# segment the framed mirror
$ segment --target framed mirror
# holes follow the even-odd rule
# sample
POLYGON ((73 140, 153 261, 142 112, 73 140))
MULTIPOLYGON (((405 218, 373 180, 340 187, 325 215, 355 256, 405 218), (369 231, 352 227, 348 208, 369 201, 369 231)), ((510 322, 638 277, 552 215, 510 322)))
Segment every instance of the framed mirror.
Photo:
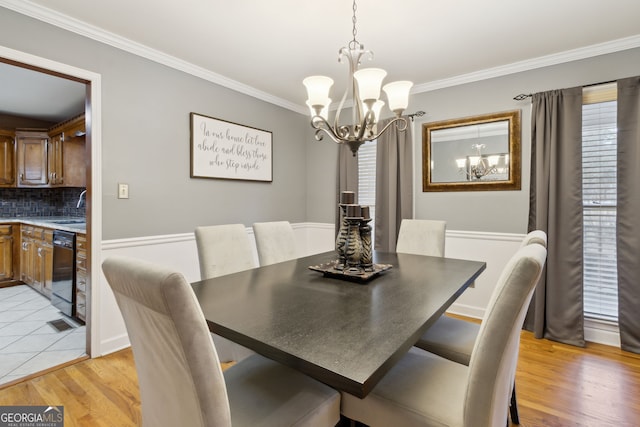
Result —
POLYGON ((521 186, 521 114, 519 110, 423 124, 423 192, 442 191, 475 191, 520 190, 521 186))

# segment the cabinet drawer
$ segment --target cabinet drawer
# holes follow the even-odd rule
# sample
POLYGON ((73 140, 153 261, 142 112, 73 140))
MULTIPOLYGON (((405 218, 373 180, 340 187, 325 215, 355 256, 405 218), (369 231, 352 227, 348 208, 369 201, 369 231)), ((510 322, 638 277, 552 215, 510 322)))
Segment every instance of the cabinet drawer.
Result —
POLYGON ((80 271, 77 272, 76 283, 76 288, 78 292, 81 292, 86 293, 86 286, 87 282, 86 275, 84 272, 80 271))
POLYGON ((76 255, 76 268, 80 270, 86 271, 87 265, 86 253, 82 252, 78 252, 76 255))
POLYGON ((86 237, 84 235, 78 234, 76 236, 76 251, 86 251, 87 247, 86 237))
POLYGON ((1 225, 0 226, 0 235, 11 235, 12 233, 12 226, 8 224, 3 224, 1 225))
POLYGON ((80 292, 76 292, 76 316, 80 319, 84 321, 86 321, 86 296, 84 293, 80 292))

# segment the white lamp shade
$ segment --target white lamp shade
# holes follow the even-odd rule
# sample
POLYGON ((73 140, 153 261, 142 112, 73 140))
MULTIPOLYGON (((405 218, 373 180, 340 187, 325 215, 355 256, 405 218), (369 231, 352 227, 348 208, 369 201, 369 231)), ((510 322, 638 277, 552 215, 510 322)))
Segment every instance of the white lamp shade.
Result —
MULTIPOLYGON (((372 109, 376 124, 379 120, 381 111, 385 104, 385 102, 380 100, 377 100, 373 105, 372 109)), ((365 112, 367 111, 367 107, 365 103, 363 101, 362 106, 362 107, 365 112)))
POLYGON ((477 166, 480 160, 480 156, 469 156, 469 161, 471 166, 477 166))
POLYGON ((304 79, 303 82, 307 90, 308 96, 308 101, 311 106, 327 106, 326 102, 329 97, 329 93, 330 89, 333 84, 333 80, 331 78, 323 76, 311 76, 304 79))
POLYGON ((379 99, 382 82, 387 73, 385 70, 374 68, 367 68, 356 71, 353 76, 357 81, 360 99, 363 101, 374 100, 379 99))
MULTIPOLYGON (((328 113, 331 102, 331 99, 326 99, 324 106, 321 110, 319 116, 320 116, 326 120, 328 120, 328 113)), ((312 118, 313 117, 317 114, 316 113, 312 105, 308 99, 306 103, 310 110, 310 114, 312 118)))
POLYGON ((500 157, 499 155, 492 155, 488 156, 488 161, 490 166, 495 166, 499 163, 500 157))
POLYGON ((391 111, 404 110, 408 107, 409 94, 410 90, 413 85, 413 83, 409 81, 396 81, 385 85, 383 88, 387 96, 389 104, 389 108, 391 111))
POLYGON ((465 168, 466 164, 466 159, 464 158, 458 158, 457 160, 456 158, 457 167, 461 169, 465 168))

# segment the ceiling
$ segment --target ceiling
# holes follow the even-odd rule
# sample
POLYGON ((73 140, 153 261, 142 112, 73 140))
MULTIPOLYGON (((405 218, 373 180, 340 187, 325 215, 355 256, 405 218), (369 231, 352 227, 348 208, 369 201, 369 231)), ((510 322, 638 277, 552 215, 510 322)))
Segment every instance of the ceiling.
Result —
MULTIPOLYGON (((337 62, 338 49, 352 40, 352 3, 348 0, 233 0, 157 0, 152 3, 128 0, 91 1, 81 0, 0 0, 0 5, 137 53, 149 52, 149 58, 190 67, 222 84, 290 108, 303 111, 306 93, 301 81, 306 76, 317 74, 328 75, 336 81, 331 98, 338 100, 346 82, 347 66, 337 62)), ((420 0, 360 1, 357 7, 357 40, 376 53, 369 65, 386 69, 389 74, 385 81, 410 80, 415 83, 414 93, 444 86, 449 82, 463 82, 640 46, 640 1, 562 0, 515 1, 511 0, 420 0)), ((28 110, 28 97, 23 97, 14 104, 28 110)), ((5 87, 5 67, 0 67, 0 84, 5 87)), ((8 107, 0 104, 0 111, 8 107)))

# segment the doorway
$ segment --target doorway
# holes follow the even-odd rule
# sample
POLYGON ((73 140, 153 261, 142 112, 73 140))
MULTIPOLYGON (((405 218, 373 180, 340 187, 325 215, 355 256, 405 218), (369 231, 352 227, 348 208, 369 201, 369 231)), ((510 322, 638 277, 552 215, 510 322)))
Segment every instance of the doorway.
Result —
MULTIPOLYGON (((100 210, 100 186, 95 184, 99 182, 100 172, 100 162, 98 156, 100 145, 100 88, 101 84, 99 75, 64 64, 53 62, 43 58, 0 47, 0 65, 4 67, 11 66, 12 73, 35 73, 49 80, 53 79, 58 82, 80 86, 84 95, 82 101, 86 122, 86 147, 84 151, 84 160, 86 168, 86 193, 84 201, 86 208, 86 271, 88 282, 86 293, 86 333, 84 333, 84 358, 92 356, 99 340, 94 321, 97 311, 98 292, 94 291, 98 283, 98 274, 93 267, 100 258, 98 243, 101 239, 100 225, 101 221, 100 210)), ((62 364, 73 363, 73 359, 63 363, 59 360, 52 363, 51 369, 62 364)), ((65 322, 71 327, 75 327, 73 320, 65 322)), ((19 100, 26 102, 27 90, 23 89, 25 99, 19 100)), ((0 111, 9 111, 4 106, 0 106, 0 111)), ((13 293, 17 294, 20 290, 16 288, 13 293)), ((0 336, 0 346, 3 340, 0 336)), ((0 384, 1 388, 7 384, 0 384)), ((82 325, 78 322, 75 326, 82 325)))

